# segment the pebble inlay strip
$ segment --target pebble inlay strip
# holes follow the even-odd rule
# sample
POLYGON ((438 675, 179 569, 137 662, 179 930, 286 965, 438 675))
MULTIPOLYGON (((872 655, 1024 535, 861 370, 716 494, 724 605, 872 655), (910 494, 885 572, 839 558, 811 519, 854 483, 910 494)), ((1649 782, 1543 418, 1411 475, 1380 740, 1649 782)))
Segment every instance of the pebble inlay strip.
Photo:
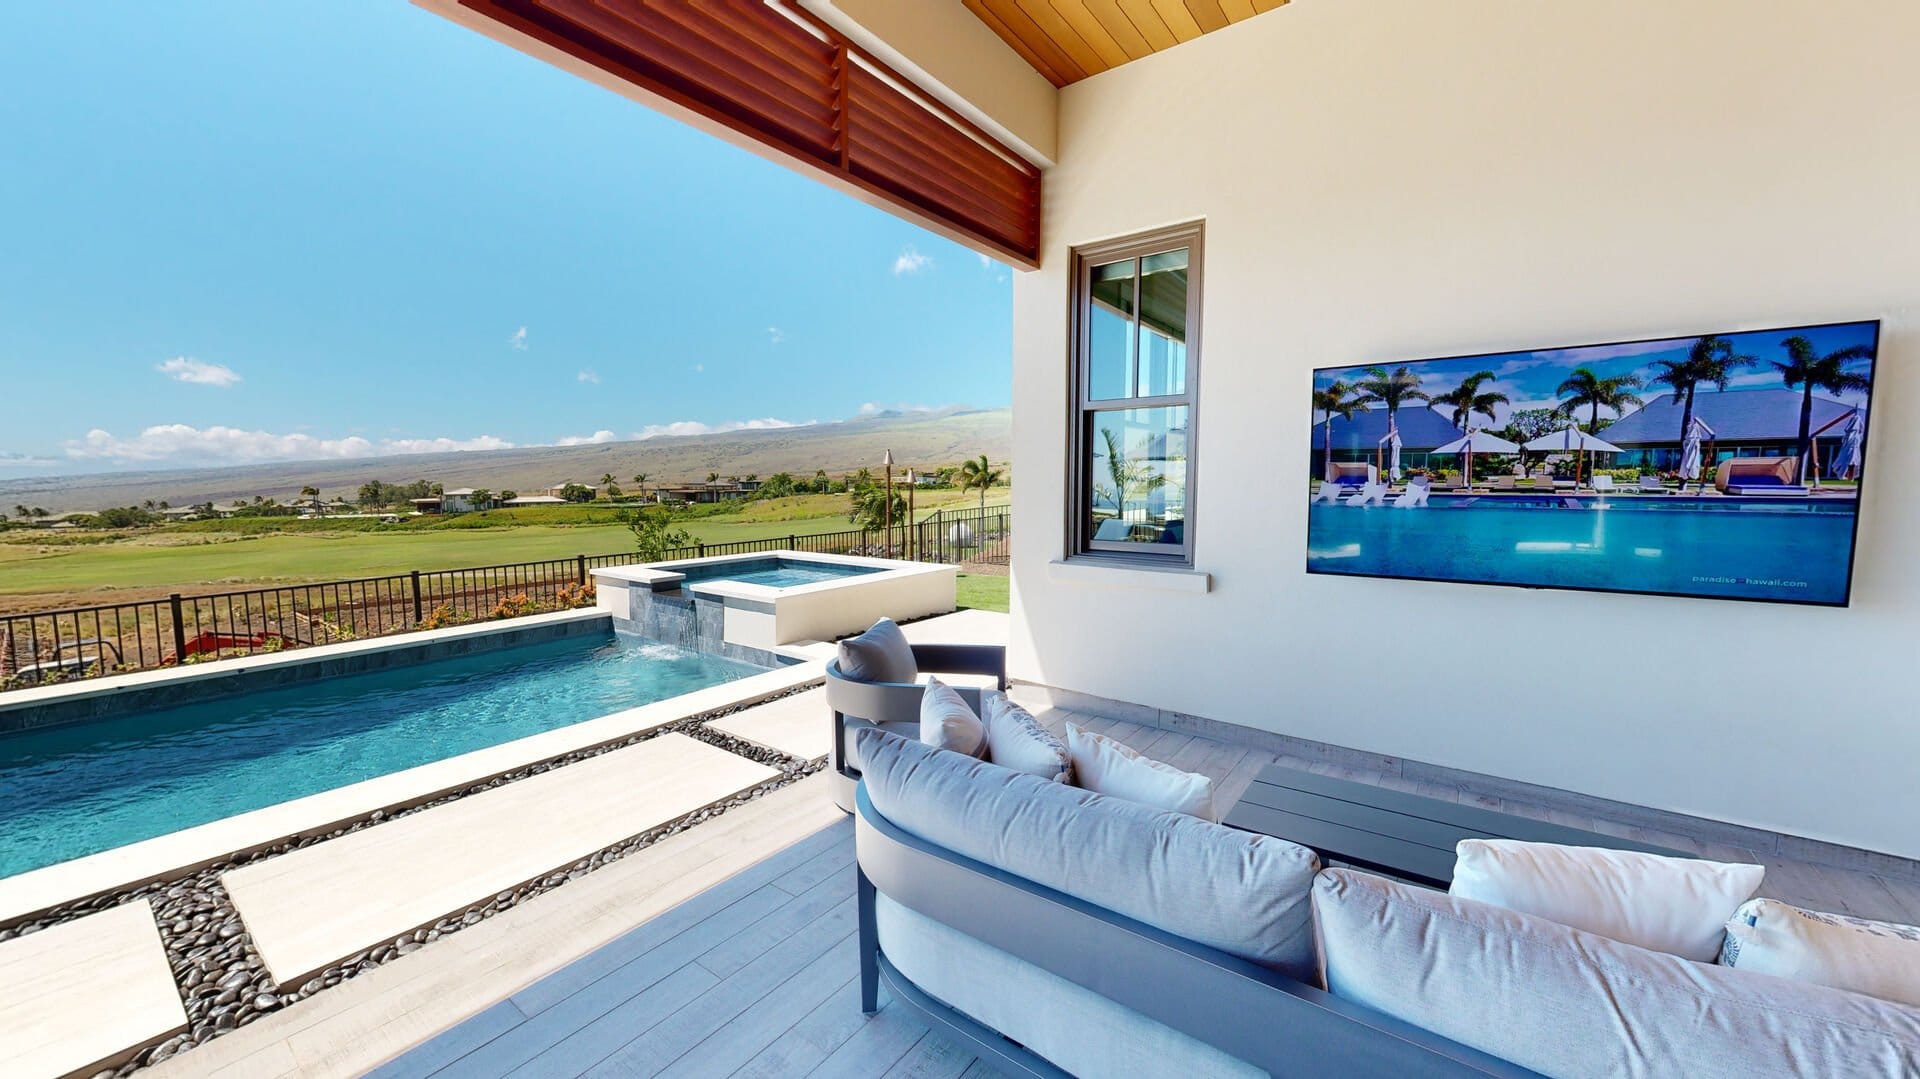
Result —
POLYGON ((707 728, 705 722, 816 688, 815 683, 748 704, 713 710, 658 727, 613 743, 541 762, 396 812, 379 811, 322 835, 302 837, 175 877, 60 907, 0 931, 1 942, 142 898, 151 899, 161 937, 188 1016, 188 1032, 140 1051, 121 1067, 100 1071, 94 1078, 122 1077, 171 1057, 510 908, 825 768, 825 762, 802 762, 707 728), (219 878, 230 869, 266 860, 393 819, 445 804, 527 777, 636 744, 672 731, 781 771, 781 775, 746 792, 600 850, 567 867, 334 964, 295 987, 275 985, 219 878))

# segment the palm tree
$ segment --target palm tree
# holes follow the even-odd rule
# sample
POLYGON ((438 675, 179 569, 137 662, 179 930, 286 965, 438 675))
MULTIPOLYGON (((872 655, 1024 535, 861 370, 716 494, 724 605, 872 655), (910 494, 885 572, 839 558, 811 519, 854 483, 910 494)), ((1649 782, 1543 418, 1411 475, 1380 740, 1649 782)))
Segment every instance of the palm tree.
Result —
POLYGON ((1102 493, 1113 502, 1117 516, 1124 517, 1125 507, 1137 494, 1141 499, 1167 484, 1167 476, 1163 473, 1152 473, 1146 461, 1134 462, 1127 457, 1119 441, 1119 434, 1111 428, 1102 428, 1100 432, 1103 438, 1111 489, 1096 492, 1096 498, 1102 493))
POLYGON ((1348 396, 1354 389, 1343 382, 1336 380, 1323 390, 1314 391, 1312 397, 1312 408, 1325 414, 1323 441, 1323 479, 1332 480, 1331 443, 1331 424, 1336 415, 1351 422, 1355 413, 1369 410, 1366 398, 1348 396))
POLYGON ((1397 427, 1397 414, 1402 404, 1411 401, 1428 402, 1431 396, 1419 389, 1420 379, 1407 366, 1401 366, 1390 373, 1380 367, 1367 368, 1363 373, 1365 377, 1355 382, 1355 388, 1363 394, 1358 403, 1365 404, 1380 403, 1384 405, 1388 414, 1388 427, 1397 427))
POLYGON ((710 484, 718 482, 719 477, 719 473, 710 471, 707 475, 706 482, 710 484))
POLYGON ((1798 334, 1782 342, 1790 362, 1769 361, 1780 374, 1787 389, 1801 388, 1803 392, 1796 445, 1800 460, 1799 469, 1802 480, 1806 476, 1811 452, 1811 424, 1814 389, 1820 388, 1835 394, 1866 391, 1872 383, 1868 376, 1846 370, 1846 365, 1853 360, 1874 358, 1874 348, 1867 345, 1848 346, 1821 357, 1810 340, 1798 334))
POLYGON ((980 493, 979 498, 981 511, 984 512, 986 495, 989 488, 999 483, 1003 477, 1002 472, 991 467, 988 457, 984 453, 978 457, 963 462, 956 474, 959 488, 963 492, 970 489, 977 489, 980 493))
POLYGON ((1630 391, 1641 387, 1642 380, 1636 375, 1624 375, 1601 378, 1589 366, 1576 368, 1556 389, 1555 393, 1565 398, 1555 411, 1571 418, 1583 407, 1590 409, 1588 433, 1596 433, 1600 408, 1605 407, 1619 415, 1627 408, 1642 405, 1642 399, 1630 391))
POLYGON ((1655 360, 1650 366, 1659 371, 1648 380, 1650 384, 1666 385, 1672 388, 1675 398, 1683 407, 1679 438, 1684 442, 1693 420, 1698 385, 1711 383, 1720 392, 1727 390, 1732 371, 1759 362, 1753 356, 1733 354, 1731 340, 1715 335, 1708 335, 1695 340, 1685 360, 1655 360))
POLYGON ((1439 409, 1445 405, 1450 411, 1450 419, 1455 427, 1465 430, 1473 414, 1478 413, 1493 421, 1496 417, 1494 405, 1511 403, 1508 395, 1496 392, 1480 392, 1480 385, 1496 379, 1492 371, 1479 371, 1467 377, 1452 391, 1430 397, 1428 403, 1430 408, 1439 409))
POLYGON ((638 490, 641 500, 645 501, 646 489, 645 485, 648 478, 648 473, 640 472, 632 475, 632 480, 638 490))

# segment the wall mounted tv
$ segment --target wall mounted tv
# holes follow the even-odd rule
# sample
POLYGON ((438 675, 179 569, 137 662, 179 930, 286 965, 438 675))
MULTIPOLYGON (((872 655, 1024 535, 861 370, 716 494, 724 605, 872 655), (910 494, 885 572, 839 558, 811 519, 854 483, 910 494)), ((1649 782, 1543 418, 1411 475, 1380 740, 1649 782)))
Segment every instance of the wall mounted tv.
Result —
POLYGON ((1313 373, 1307 571, 1313 573, 1839 606, 1848 603, 1879 334, 1879 321, 1861 321, 1320 369, 1313 373))

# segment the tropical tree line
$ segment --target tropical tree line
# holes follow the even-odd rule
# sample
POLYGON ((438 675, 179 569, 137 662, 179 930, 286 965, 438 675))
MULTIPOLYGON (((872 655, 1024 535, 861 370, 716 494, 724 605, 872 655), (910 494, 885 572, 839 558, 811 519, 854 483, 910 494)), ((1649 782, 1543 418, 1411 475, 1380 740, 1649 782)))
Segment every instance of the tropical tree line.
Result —
MULTIPOLYGON (((1707 335, 1694 340, 1684 358, 1652 361, 1646 375, 1632 373, 1604 377, 1587 365, 1574 368, 1554 390, 1559 403, 1552 409, 1514 410, 1499 435, 1520 444, 1586 418, 1582 429, 1594 435, 1645 402, 1637 391, 1659 387, 1670 391, 1681 411, 1676 438, 1682 442, 1693 425, 1697 395, 1704 386, 1723 393, 1737 372, 1761 364, 1761 358, 1736 352, 1733 342, 1722 335, 1707 335)), ((1348 419, 1377 406, 1387 411, 1389 428, 1395 428, 1401 407, 1417 402, 1446 415, 1454 426, 1465 430, 1476 415, 1496 422, 1496 406, 1512 403, 1507 395, 1483 388, 1498 379, 1491 370, 1471 373, 1451 390, 1434 394, 1423 389, 1420 377, 1405 365, 1391 371, 1381 367, 1366 368, 1353 383, 1338 380, 1313 392, 1313 405, 1323 428, 1323 470, 1331 469, 1333 420, 1348 419)), ((1849 368, 1858 361, 1873 359, 1874 348, 1862 344, 1822 353, 1805 335, 1792 335, 1781 342, 1785 360, 1767 360, 1786 388, 1802 391, 1795 446, 1803 463, 1811 458, 1813 403, 1817 390, 1838 395, 1868 390, 1871 378, 1849 368)))

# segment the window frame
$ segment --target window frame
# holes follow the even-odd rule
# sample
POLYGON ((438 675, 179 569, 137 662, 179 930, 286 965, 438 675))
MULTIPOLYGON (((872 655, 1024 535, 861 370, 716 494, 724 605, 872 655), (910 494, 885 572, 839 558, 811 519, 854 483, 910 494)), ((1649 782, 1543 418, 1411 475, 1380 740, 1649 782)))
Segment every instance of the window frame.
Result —
POLYGON ((1066 558, 1071 561, 1123 565, 1138 568, 1188 569, 1194 565, 1202 295, 1204 272, 1204 221, 1193 221, 1072 248, 1071 254, 1068 322, 1066 558), (1144 258, 1182 248, 1188 252, 1185 384, 1181 394, 1095 400, 1091 395, 1091 275, 1094 267, 1128 259, 1136 260, 1130 346, 1136 368, 1140 361, 1139 338, 1142 314, 1139 295, 1144 258), (1094 540, 1091 530, 1092 454, 1093 426, 1100 413, 1168 407, 1187 408, 1185 481, 1181 545, 1172 545, 1094 540))

